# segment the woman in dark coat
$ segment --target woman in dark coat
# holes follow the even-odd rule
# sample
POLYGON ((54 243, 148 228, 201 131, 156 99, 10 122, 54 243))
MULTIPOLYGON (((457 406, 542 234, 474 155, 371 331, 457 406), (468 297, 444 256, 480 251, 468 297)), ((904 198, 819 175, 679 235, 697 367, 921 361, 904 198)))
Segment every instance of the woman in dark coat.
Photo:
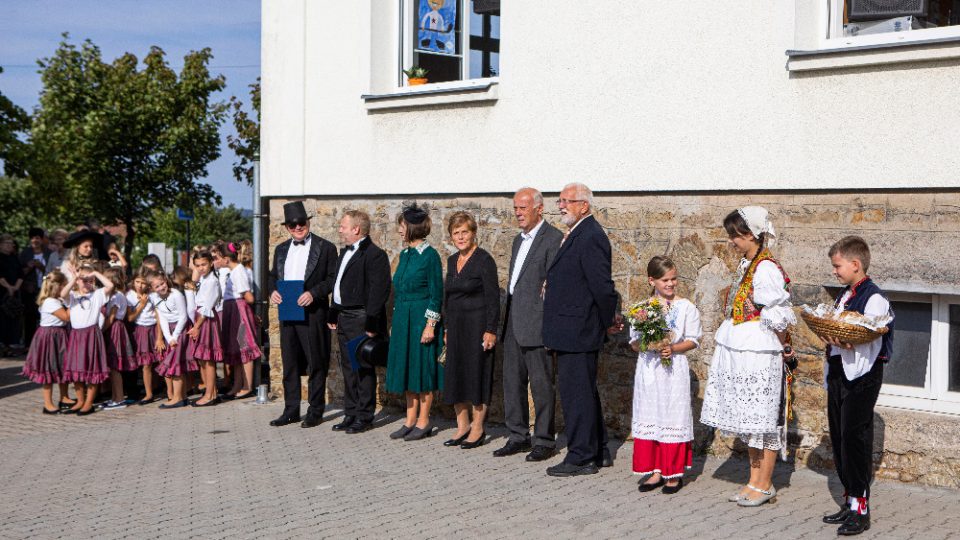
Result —
POLYGON ((465 212, 458 212, 451 216, 447 229, 458 252, 448 259, 444 311, 447 350, 444 374, 444 402, 454 405, 458 427, 456 435, 443 444, 468 449, 481 446, 485 439, 484 421, 491 398, 494 366, 494 349, 499 318, 500 298, 496 264, 490 254, 476 245, 477 223, 471 215, 465 212))
POLYGON ((12 353, 11 347, 20 340, 21 330, 22 303, 20 299, 20 289, 23 282, 23 271, 15 251, 14 237, 4 233, 0 238, 0 355, 8 355, 12 353))

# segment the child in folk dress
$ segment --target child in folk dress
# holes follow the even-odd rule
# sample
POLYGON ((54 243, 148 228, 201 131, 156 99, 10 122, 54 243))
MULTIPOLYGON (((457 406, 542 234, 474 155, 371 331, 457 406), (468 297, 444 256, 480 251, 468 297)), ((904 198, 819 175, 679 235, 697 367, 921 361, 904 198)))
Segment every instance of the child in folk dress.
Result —
MULTIPOLYGON (((196 283, 192 278, 192 273, 191 269, 181 266, 176 266, 170 277, 176 289, 180 290, 184 294, 189 322, 191 326, 195 323, 196 305, 196 296, 197 288, 196 283)), ((185 395, 190 395, 201 392, 196 389, 196 378, 193 371, 188 371, 184 379, 185 395)))
POLYGON ((186 310, 186 302, 183 293, 173 287, 172 283, 165 274, 155 273, 148 273, 145 277, 151 288, 150 301, 155 305, 160 330, 156 339, 156 351, 163 356, 157 368, 157 373, 166 378, 168 390, 168 401, 160 406, 163 410, 182 407, 189 405, 184 393, 184 375, 189 371, 197 369, 195 363, 187 357, 186 347, 188 343, 187 332, 189 328, 189 320, 186 310))
POLYGON ((216 362, 223 362, 223 351, 220 339, 220 321, 216 307, 220 300, 221 293, 217 276, 213 273, 213 259, 209 252, 199 252, 193 255, 193 266, 199 282, 199 288, 197 292, 194 325, 188 333, 189 338, 188 355, 200 364, 200 372, 204 387, 204 395, 193 404, 198 407, 214 405, 220 402, 216 385, 216 362))
POLYGON ((634 384, 632 435, 634 439, 633 474, 649 476, 639 486, 639 492, 649 492, 662 486, 664 494, 674 494, 682 488, 684 470, 692 465, 693 425, 689 368, 686 353, 698 347, 702 331, 699 311, 691 301, 675 296, 678 277, 676 265, 669 258, 658 256, 650 260, 647 267, 648 281, 653 288, 654 295, 668 306, 667 319, 672 343, 658 350, 640 351, 640 336, 634 328, 630 329, 632 347, 639 352, 634 384))
POLYGON ((154 394, 154 366, 159 361, 160 357, 156 351, 157 325, 156 309, 149 299, 150 288, 144 276, 144 271, 142 267, 140 272, 134 277, 131 288, 127 293, 128 312, 127 319, 133 323, 133 334, 132 338, 135 360, 142 370, 143 382, 145 394, 139 403, 141 405, 152 403, 157 399, 154 394))
MULTIPOLYGON (((220 288, 221 296, 216 308, 220 321, 221 343, 225 344, 225 335, 223 311, 225 300, 224 295, 226 291, 228 277, 230 273, 229 263, 229 259, 226 255, 227 251, 227 243, 221 240, 212 243, 209 247, 209 251, 213 259, 213 272, 217 278, 220 288)), ((230 397, 225 395, 232 387, 233 375, 233 367, 230 362, 226 361, 226 356, 223 363, 224 385, 218 389, 222 399, 230 400, 230 397)))
POLYGON ((233 388, 223 397, 227 399, 242 399, 252 397, 255 393, 252 387, 253 371, 253 361, 261 356, 260 349, 255 337, 258 328, 250 306, 255 300, 244 267, 238 263, 238 250, 235 244, 229 243, 221 254, 225 258, 228 271, 223 292, 222 341, 224 349, 224 361, 234 366, 233 373, 233 388))
POLYGON ((69 320, 69 314, 60 297, 63 288, 68 282, 64 274, 57 270, 53 270, 43 278, 37 301, 40 315, 40 326, 33 339, 23 369, 22 374, 33 382, 43 385, 44 406, 42 410, 43 414, 58 414, 64 406, 75 405, 75 401, 69 399, 67 392, 68 385, 63 380, 63 361, 68 336, 66 327, 69 320), (53 404, 53 384, 59 384, 60 398, 60 407, 53 404))
POLYGON ((134 371, 139 367, 125 322, 127 318, 128 305, 125 293, 125 281, 122 269, 113 267, 105 269, 104 274, 114 285, 114 291, 108 300, 105 310, 103 328, 108 365, 110 369, 110 377, 112 398, 103 405, 103 410, 111 410, 124 408, 127 404, 124 399, 122 372, 134 371))
POLYGON ((91 265, 83 265, 78 270, 69 265, 68 272, 71 277, 61 291, 61 298, 67 303, 71 328, 68 337, 64 362, 63 382, 75 382, 78 399, 76 405, 66 412, 81 415, 92 414, 96 410, 93 406, 99 384, 107 380, 110 374, 103 336, 99 325, 102 311, 114 289, 114 284, 91 265))

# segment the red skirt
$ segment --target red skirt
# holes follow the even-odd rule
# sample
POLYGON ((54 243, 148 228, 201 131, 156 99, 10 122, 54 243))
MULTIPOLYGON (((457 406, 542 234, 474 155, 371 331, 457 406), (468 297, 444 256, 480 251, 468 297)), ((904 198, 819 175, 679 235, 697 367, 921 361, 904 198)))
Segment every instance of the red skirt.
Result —
POLYGON ((38 384, 52 384, 62 382, 64 354, 68 338, 66 327, 46 327, 40 326, 34 336, 22 371, 23 376, 38 384))
POLYGON ((223 359, 225 363, 233 365, 246 364, 260 357, 261 353, 254 334, 256 327, 251 307, 242 298, 223 301, 222 326, 223 359))
MULTIPOLYGON (((220 321, 219 316, 215 310, 213 318, 206 318, 200 328, 197 339, 190 339, 188 347, 188 356, 195 360, 222 362, 224 359, 223 349, 220 338, 220 321)), ((200 315, 198 311, 195 317, 199 318, 200 315)))
POLYGON ((139 366, 148 366, 160 362, 161 356, 157 354, 155 349, 156 339, 156 325, 144 326, 135 324, 133 332, 133 345, 135 358, 139 366))
POLYGON ((115 321, 109 329, 105 339, 105 346, 108 365, 111 369, 119 371, 132 371, 138 368, 139 364, 135 355, 128 331, 124 323, 120 321, 115 321))
POLYGON ((85 328, 73 329, 69 332, 65 353, 63 374, 61 382, 78 382, 90 384, 98 384, 108 380, 110 372, 102 332, 98 325, 94 325, 85 328))
POLYGON ((682 477, 685 469, 692 466, 692 447, 691 442, 675 443, 664 443, 652 440, 640 439, 634 439, 633 468, 634 473, 640 475, 650 474, 656 472, 666 479, 682 477))
MULTIPOLYGON (((175 347, 167 347, 162 354, 162 359, 156 368, 157 373, 164 377, 179 377, 184 375, 189 371, 198 371, 198 366, 196 362, 188 356, 187 350, 189 339, 187 332, 190 328, 189 321, 184 327, 182 332, 177 341, 175 347)), ((171 332, 176 328, 176 323, 170 323, 169 327, 171 332)))

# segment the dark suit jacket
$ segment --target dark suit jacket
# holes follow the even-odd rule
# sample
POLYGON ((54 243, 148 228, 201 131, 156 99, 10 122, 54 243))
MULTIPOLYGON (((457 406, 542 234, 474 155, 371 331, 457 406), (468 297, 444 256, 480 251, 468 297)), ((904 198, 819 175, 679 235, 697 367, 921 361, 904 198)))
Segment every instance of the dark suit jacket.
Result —
MULTIPOLYGON (((542 347, 543 308, 542 288, 547 276, 547 271, 559 248, 563 235, 558 229, 547 222, 543 222, 526 256, 513 292, 508 298, 509 303, 504 330, 508 324, 521 347, 542 347)), ((512 252, 507 279, 507 291, 509 295, 509 284, 513 274, 518 254, 523 238, 518 234, 513 241, 512 252)))
MULTIPOLYGON (((23 269, 23 277, 24 281, 21 287, 21 291, 28 294, 32 294, 38 292, 37 280, 38 272, 41 277, 45 274, 45 271, 39 271, 27 266, 33 259, 34 254, 32 248, 28 246, 22 250, 19 256, 20 265, 23 269)), ((52 251, 43 246, 42 253, 45 263, 49 261, 52 251)))
POLYGON ((606 330, 613 325, 618 302, 618 296, 612 280, 611 248, 608 237, 592 214, 581 221, 562 244, 548 270, 543 308, 543 345, 551 349, 564 352, 588 352, 600 350, 606 336, 606 330))
POLYGON ((276 247, 272 266, 269 274, 268 289, 270 293, 276 290, 276 282, 282 280, 304 280, 304 290, 310 292, 314 298, 314 302, 305 308, 305 313, 312 314, 321 311, 326 312, 329 305, 328 296, 332 291, 336 277, 337 267, 337 256, 336 247, 330 242, 317 235, 310 233, 311 244, 304 276, 284 276, 283 271, 288 252, 292 244, 292 239, 287 240, 276 247))
MULTIPOLYGON (((341 278, 340 287, 341 304, 334 303, 329 316, 329 322, 336 323, 340 308, 363 308, 366 313, 365 331, 375 333, 386 338, 387 329, 386 305, 390 295, 392 285, 389 260, 385 252, 376 246, 368 236, 359 245, 356 252, 349 260, 341 278)), ((334 279, 330 284, 332 293, 340 263, 347 251, 341 250, 334 271, 334 279)))

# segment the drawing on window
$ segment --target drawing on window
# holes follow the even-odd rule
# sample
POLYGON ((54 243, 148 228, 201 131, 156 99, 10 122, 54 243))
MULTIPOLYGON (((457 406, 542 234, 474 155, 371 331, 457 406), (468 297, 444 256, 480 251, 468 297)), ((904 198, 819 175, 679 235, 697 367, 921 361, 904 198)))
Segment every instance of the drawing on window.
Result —
POLYGON ((418 14, 419 20, 417 50, 428 51, 443 54, 456 55, 456 47, 454 25, 457 15, 457 0, 419 0, 418 14))

